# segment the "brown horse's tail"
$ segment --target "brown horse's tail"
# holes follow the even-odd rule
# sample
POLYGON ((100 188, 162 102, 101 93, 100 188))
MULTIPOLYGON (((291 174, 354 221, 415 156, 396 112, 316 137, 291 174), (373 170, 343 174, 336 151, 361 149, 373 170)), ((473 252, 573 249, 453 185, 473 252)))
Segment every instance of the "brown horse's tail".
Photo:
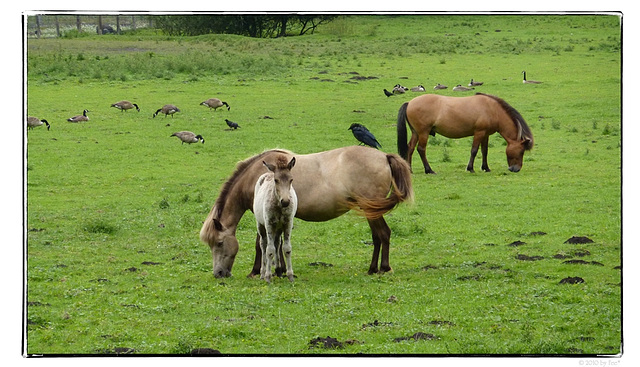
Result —
POLYGON ((398 113, 397 122, 397 143, 398 153, 403 159, 407 160, 408 153, 407 134, 407 129, 406 125, 408 122, 407 118, 406 113, 408 102, 405 102, 400 108, 398 113))
POLYGON ((407 201, 412 202, 414 195, 411 178, 411 173, 408 163, 396 154, 387 154, 387 160, 391 169, 392 179, 392 186, 389 196, 383 199, 376 199, 361 197, 354 198, 350 206, 352 208, 363 214, 368 219, 376 219, 381 218, 384 214, 393 209, 400 203, 407 201))

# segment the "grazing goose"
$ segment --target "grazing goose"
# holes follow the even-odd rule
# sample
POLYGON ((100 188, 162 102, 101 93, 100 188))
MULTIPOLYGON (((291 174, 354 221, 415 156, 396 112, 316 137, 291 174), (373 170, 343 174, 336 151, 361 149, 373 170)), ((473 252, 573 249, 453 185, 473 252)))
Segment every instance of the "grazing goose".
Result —
POLYGON ((394 94, 390 92, 386 89, 383 89, 384 92, 387 97, 393 96, 394 94))
POLYGON ((462 86, 460 84, 458 85, 451 90, 456 91, 470 91, 474 89, 475 88, 469 88, 462 86))
POLYGON ((356 123, 352 123, 348 129, 351 130, 354 136, 357 140, 363 144, 377 149, 381 148, 380 144, 372 133, 364 126, 360 124, 356 123))
POLYGON ((48 130, 50 129, 50 125, 47 120, 43 119, 39 119, 35 117, 28 117, 27 120, 27 125, 28 129, 32 129, 36 127, 42 126, 44 123, 47 127, 47 131, 48 130))
POLYGON ((467 85, 470 87, 476 86, 480 86, 483 85, 483 82, 477 82, 472 79, 471 79, 470 83, 467 85))
POLYGON ((210 109, 213 108, 215 112, 219 107, 226 106, 228 110, 230 110, 230 106, 225 102, 217 98, 211 98, 201 103, 201 105, 203 105, 208 106, 210 109))
POLYGON ((179 132, 173 133, 170 137, 176 136, 177 137, 182 141, 182 144, 186 143, 190 144, 199 142, 201 140, 204 145, 205 140, 204 139, 201 135, 197 135, 192 132, 188 131, 181 131, 179 132))
POLYGON ((232 129, 236 129, 240 127, 238 124, 227 119, 225 119, 226 124, 232 129))
POLYGON ((407 89, 404 87, 398 84, 393 88, 392 93, 395 94, 403 94, 405 93, 407 89))
POLYGON ((167 115, 171 115, 173 118, 173 114, 177 112, 180 112, 179 108, 174 105, 168 104, 162 107, 162 108, 157 110, 153 115, 154 119, 155 118, 157 114, 161 112, 165 114, 165 119, 167 115))
POLYGON ((411 91, 414 92, 424 92, 425 90, 425 88, 421 85, 417 85, 419 86, 413 87, 412 86, 411 91))
POLYGON ((523 77, 523 83, 528 84, 540 84, 543 83, 539 81, 529 80, 526 79, 526 71, 522 71, 523 77))
POLYGON ((440 84, 438 83, 434 88, 434 90, 439 90, 446 89, 449 88, 445 85, 440 84))
POLYGON ((67 121, 72 122, 78 122, 89 121, 89 117, 86 115, 89 111, 85 109, 82 115, 78 115, 67 119, 67 121))
POLYGON ((110 105, 112 106, 110 107, 114 107, 121 110, 122 111, 124 111, 135 108, 140 113, 140 109, 137 104, 129 102, 129 101, 124 100, 110 105))

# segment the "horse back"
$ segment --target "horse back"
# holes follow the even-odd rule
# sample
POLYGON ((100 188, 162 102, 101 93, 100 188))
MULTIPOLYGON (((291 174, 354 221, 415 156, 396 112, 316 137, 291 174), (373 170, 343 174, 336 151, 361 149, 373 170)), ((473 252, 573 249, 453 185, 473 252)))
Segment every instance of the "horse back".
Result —
POLYGON ((461 97, 455 97, 427 94, 412 99, 408 104, 406 112, 407 119, 413 130, 420 134, 428 134, 434 132, 449 138, 460 138, 473 135, 478 130, 491 134, 498 130, 498 123, 507 116, 504 111, 494 100, 486 96, 480 95, 461 97))

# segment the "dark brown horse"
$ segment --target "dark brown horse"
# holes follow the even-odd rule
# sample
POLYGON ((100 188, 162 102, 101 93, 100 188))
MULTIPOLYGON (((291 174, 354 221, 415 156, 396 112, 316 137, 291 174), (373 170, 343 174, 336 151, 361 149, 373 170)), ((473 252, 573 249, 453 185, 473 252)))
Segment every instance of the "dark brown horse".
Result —
MULTIPOLYGON (((295 155, 296 161, 295 169, 291 171, 294 187, 298 200, 296 217, 305 221, 326 221, 336 218, 352 209, 357 210, 365 216, 371 229, 374 248, 368 274, 390 271, 389 258, 389 243, 391 230, 382 216, 403 201, 412 200, 413 196, 410 168, 402 158, 394 154, 388 154, 369 147, 350 146, 323 152, 304 155, 295 155), (378 259, 381 251, 382 257, 378 268, 378 259)), ((254 197, 254 187, 259 177, 267 171, 263 162, 274 164, 276 157, 284 155, 290 160, 295 154, 284 150, 270 150, 238 163, 235 171, 223 186, 219 195, 200 231, 200 239, 211 247, 213 263, 213 273, 215 277, 229 277, 239 247, 236 232, 237 225, 247 210, 252 210, 254 197)), ((249 276, 260 275, 261 253, 258 241, 256 241, 256 255, 253 268, 249 276)))
POLYGON ((488 145, 489 136, 498 131, 506 141, 507 145, 506 152, 509 170, 513 172, 519 172, 522 167, 524 151, 532 149, 534 143, 531 131, 521 114, 499 97, 480 93, 473 96, 463 97, 452 97, 428 94, 417 97, 402 105, 398 113, 397 124, 397 142, 399 154, 411 165, 412 154, 416 146, 421 158, 426 174, 435 173, 431 168, 427 160, 425 152, 429 135, 441 134, 446 137, 454 139, 473 136, 473 140, 470 159, 466 169, 474 173, 474 161, 480 145, 482 149, 482 171, 490 171, 487 161, 488 145), (406 123, 408 123, 412 133, 408 145, 406 123))

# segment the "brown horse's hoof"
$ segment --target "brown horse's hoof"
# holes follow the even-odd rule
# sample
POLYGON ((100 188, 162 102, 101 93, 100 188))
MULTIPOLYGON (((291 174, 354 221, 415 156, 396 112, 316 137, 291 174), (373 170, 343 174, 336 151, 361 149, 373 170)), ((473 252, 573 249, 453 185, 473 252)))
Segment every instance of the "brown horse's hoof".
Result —
POLYGON ((248 278, 253 279, 251 278, 256 278, 254 277, 261 274, 259 272, 257 273, 252 272, 248 274, 247 277, 248 278))

